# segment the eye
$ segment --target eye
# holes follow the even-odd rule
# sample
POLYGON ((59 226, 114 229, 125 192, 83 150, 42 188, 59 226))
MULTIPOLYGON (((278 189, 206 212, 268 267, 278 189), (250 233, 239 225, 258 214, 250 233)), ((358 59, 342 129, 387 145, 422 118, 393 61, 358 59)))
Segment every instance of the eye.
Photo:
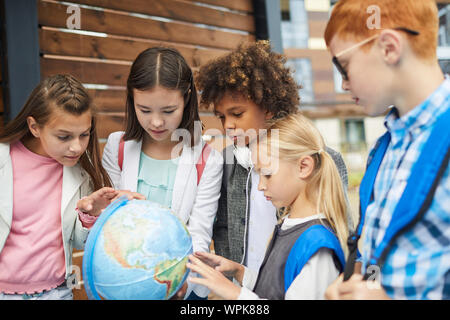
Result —
POLYGON ((218 114, 215 115, 218 119, 223 120, 226 118, 222 115, 218 114))
POLYGON ((242 112, 238 112, 240 113, 232 113, 233 116, 238 118, 242 116, 241 115, 244 113, 242 112))
POLYGON ((169 111, 164 111, 165 114, 171 114, 176 110, 171 110, 169 111))
POLYGON ((79 135, 84 138, 87 137, 88 137, 90 136, 90 132, 89 132, 79 135))
POLYGON ((151 112, 150 110, 144 109, 140 109, 140 113, 141 112, 145 114, 147 114, 151 112))
POLYGON ((64 141, 65 141, 69 140, 70 136, 57 136, 59 140, 64 141))
POLYGON ((269 171, 265 170, 261 170, 260 173, 260 175, 268 179, 272 176, 272 173, 269 171))

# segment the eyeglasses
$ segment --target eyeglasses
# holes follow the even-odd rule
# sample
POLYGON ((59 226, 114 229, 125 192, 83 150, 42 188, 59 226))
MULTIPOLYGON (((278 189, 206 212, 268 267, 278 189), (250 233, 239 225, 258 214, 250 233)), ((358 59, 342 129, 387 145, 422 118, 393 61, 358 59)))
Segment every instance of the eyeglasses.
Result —
MULTIPOLYGON (((349 79, 347 72, 342 66, 338 60, 338 56, 339 57, 348 52, 354 49, 364 45, 371 41, 375 39, 380 35, 376 34, 342 51, 334 56, 333 55, 332 61, 335 66, 340 73, 343 79, 343 80, 348 81, 349 79)), ((398 27, 393 29, 396 30, 407 32, 409 34, 416 36, 421 34, 417 31, 402 27, 398 27)))

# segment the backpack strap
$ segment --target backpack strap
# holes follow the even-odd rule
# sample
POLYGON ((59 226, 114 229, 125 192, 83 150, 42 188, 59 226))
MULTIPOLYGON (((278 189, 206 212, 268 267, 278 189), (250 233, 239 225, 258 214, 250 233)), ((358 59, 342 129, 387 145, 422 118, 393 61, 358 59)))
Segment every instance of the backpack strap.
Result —
POLYGON ((123 140, 124 135, 122 135, 120 141, 119 140, 118 157, 118 164, 121 171, 122 171, 124 155, 124 142, 125 144, 124 138, 123 140))
MULTIPOLYGON (((413 166, 404 191, 393 213, 390 223, 380 244, 375 250, 369 262, 370 265, 377 265, 381 267, 387 257, 392 245, 399 236, 414 226, 424 216, 432 202, 436 190, 440 180, 448 166, 450 154, 450 132, 447 127, 450 122, 450 109, 446 110, 438 119, 417 160, 413 166)), ((353 272, 354 262, 356 257, 354 253, 358 239, 361 235, 366 211, 368 206, 373 200, 373 190, 376 176, 390 140, 390 135, 385 134, 378 142, 369 159, 366 173, 360 185, 360 221, 355 233, 350 236, 348 242, 352 246, 344 275, 344 280, 349 279, 353 272)), ((365 274, 364 278, 368 280, 369 274, 365 274)))
POLYGON ((345 263, 345 257, 341 246, 335 234, 323 225, 318 224, 310 227, 302 233, 296 241, 289 254, 286 263, 284 273, 284 284, 285 292, 287 291, 294 280, 301 272, 304 266, 310 259, 313 255, 323 248, 327 248, 333 251, 333 259, 340 272, 344 269, 345 263))
POLYGON ((211 151, 211 148, 208 143, 205 143, 205 144, 202 150, 201 156, 200 156, 196 165, 197 175, 197 185, 199 185, 200 180, 202 176, 207 161, 211 151))
POLYGON ((378 139, 368 159, 365 173, 360 185, 360 192, 359 213, 360 213, 358 226, 355 231, 350 234, 347 243, 349 251, 349 255, 345 267, 343 280, 346 281, 352 276, 356 259, 359 257, 358 246, 358 242, 362 232, 366 209, 372 199, 373 201, 373 188, 378 171, 388 146, 390 142, 391 136, 389 132, 386 132, 383 136, 378 139))

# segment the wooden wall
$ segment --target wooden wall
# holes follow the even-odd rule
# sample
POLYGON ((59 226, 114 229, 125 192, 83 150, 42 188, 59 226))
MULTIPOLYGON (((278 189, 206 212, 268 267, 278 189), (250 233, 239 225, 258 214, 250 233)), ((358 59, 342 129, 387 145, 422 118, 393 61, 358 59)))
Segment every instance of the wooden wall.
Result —
MULTIPOLYGON (((99 135, 102 143, 109 133, 123 128, 123 123, 125 100, 125 86, 131 63, 142 50, 155 45, 166 45, 178 48, 194 70, 207 61, 228 52, 241 42, 253 41, 255 31, 251 0, 212 0, 194 1, 156 0, 130 0, 126 1, 106 0, 71 0, 71 2, 81 5, 80 12, 81 30, 95 32, 95 34, 82 34, 67 31, 67 20, 72 14, 67 12, 68 5, 58 1, 38 0, 39 34, 41 54, 41 73, 43 77, 57 73, 70 73, 86 84, 104 85, 104 89, 89 89, 100 111, 99 118, 99 135), (197 5, 201 2, 209 6, 197 5)), ((206 125, 221 128, 220 124, 212 116, 210 112, 203 112, 202 117, 206 125)))
MULTIPOLYGON (((197 1, 155 0, 69 0, 68 2, 80 5, 80 29, 91 33, 68 29, 68 20, 76 11, 69 11, 67 2, 47 0, 38 0, 38 10, 41 75, 43 77, 58 73, 70 73, 87 85, 99 111, 98 126, 100 141, 103 145, 110 132, 123 129, 126 81, 132 62, 140 52, 149 47, 157 45, 167 45, 178 49, 193 69, 198 69, 200 65, 215 57, 225 54, 242 42, 255 40, 255 26, 251 0, 203 0, 197 1), (96 88, 88 85, 102 85, 96 88)), ((202 110, 201 117, 207 129, 212 128, 222 129, 220 123, 209 111, 202 110)), ((74 252, 74 264, 81 267, 83 252, 74 252)), ((74 291, 75 299, 86 299, 84 288, 74 291)))

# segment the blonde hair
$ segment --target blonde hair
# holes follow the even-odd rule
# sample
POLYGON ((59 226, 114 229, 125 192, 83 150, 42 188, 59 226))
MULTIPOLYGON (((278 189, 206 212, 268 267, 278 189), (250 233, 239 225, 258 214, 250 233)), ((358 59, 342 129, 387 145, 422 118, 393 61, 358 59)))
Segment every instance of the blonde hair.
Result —
MULTIPOLYGON (((349 232, 347 221, 347 204, 342 181, 335 163, 330 154, 325 151, 325 144, 323 138, 312 122, 300 113, 296 113, 274 121, 270 126, 266 136, 262 137, 261 144, 265 139, 268 144, 276 144, 278 148, 278 158, 289 161, 295 161, 304 156, 310 156, 314 159, 315 167, 309 178, 305 192, 307 199, 313 203, 315 202, 317 207, 317 211, 323 213, 335 232, 345 254, 347 254, 347 240, 349 232), (271 134, 276 131, 278 134, 271 134)), ((283 216, 289 213, 289 208, 283 212, 283 216)))

